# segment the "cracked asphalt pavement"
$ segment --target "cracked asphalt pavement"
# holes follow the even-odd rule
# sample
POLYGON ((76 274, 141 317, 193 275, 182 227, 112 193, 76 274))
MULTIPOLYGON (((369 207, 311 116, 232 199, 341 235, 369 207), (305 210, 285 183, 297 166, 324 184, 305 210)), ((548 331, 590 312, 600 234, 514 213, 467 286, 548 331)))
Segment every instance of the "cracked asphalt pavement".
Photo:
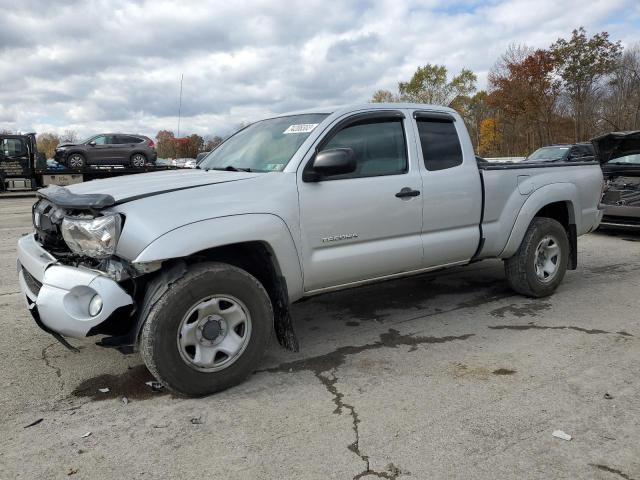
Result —
POLYGON ((507 287, 500 262, 493 261, 321 296, 295 305, 292 312, 302 351, 295 354, 281 350, 274 342, 259 371, 239 387, 202 399, 186 399, 155 391, 144 383, 153 380, 137 355, 128 356, 95 346, 92 341, 74 342, 81 352, 71 352, 36 327, 24 306, 16 280, 15 245, 19 236, 30 231, 30 199, 0 199, 0 408, 0 477, 16 479, 51 478, 155 478, 294 479, 584 478, 640 480, 640 234, 598 232, 579 239, 579 269, 569 273, 554 296, 536 301, 513 294, 507 287), (553 430, 563 430, 574 438, 569 442, 551 436, 553 430))

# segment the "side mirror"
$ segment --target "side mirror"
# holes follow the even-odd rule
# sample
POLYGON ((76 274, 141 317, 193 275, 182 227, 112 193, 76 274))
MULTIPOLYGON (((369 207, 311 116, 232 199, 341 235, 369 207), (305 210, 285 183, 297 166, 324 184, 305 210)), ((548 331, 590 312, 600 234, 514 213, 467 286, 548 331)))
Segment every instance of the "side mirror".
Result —
POLYGON ((357 166, 354 151, 350 148, 334 148, 336 149, 325 150, 316 154, 310 167, 303 175, 303 181, 314 182, 320 181, 324 177, 345 174, 354 172, 357 166))
POLYGON ((96 142, 94 141, 92 141, 90 142, 89 143, 90 146, 95 146, 96 144, 96 142))

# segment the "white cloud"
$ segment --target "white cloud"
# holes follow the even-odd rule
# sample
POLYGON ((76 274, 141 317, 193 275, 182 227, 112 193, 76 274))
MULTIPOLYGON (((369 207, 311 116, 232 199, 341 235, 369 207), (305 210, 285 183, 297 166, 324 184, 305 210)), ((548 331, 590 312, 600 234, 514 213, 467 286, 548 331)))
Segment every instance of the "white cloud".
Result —
POLYGON ((408 78, 419 64, 442 63, 453 73, 464 67, 475 70, 483 87, 488 70, 511 42, 543 48, 583 24, 590 33, 606 29, 626 45, 640 41, 640 7, 635 0, 591 0, 586 8, 583 0, 461 0, 448 2, 411 0, 332 2, 317 0, 279 2, 262 0, 237 2, 106 1, 74 1, 22 0, 18 6, 6 2, 0 22, 0 127, 24 131, 77 130, 82 136, 101 131, 133 131, 153 136, 159 129, 176 129, 180 75, 184 73, 182 132, 212 134, 227 132, 240 122, 254 120, 272 113, 315 106, 367 101, 377 88, 394 89, 398 81, 408 78))

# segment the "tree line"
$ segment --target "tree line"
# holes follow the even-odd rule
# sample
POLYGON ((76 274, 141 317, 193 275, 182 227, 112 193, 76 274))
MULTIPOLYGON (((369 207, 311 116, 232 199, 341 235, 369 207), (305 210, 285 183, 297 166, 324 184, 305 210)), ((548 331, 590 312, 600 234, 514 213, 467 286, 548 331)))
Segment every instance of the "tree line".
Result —
MULTIPOLYGON (((378 90, 373 95, 371 102, 414 102, 450 106, 459 112, 466 124, 476 151, 482 156, 524 156, 541 146, 557 143, 583 142, 608 131, 640 130, 640 44, 624 49, 619 41, 612 41, 606 31, 589 36, 582 26, 566 39, 560 38, 545 49, 535 49, 522 45, 511 45, 499 58, 489 72, 486 90, 477 90, 477 76, 471 70, 463 69, 450 79, 446 66, 429 63, 419 67, 408 81, 398 83, 397 92, 378 90)), ((198 153, 211 150, 224 140, 219 136, 203 137, 196 134, 178 138, 169 130, 160 130, 156 136, 156 149, 160 158, 195 158, 198 153)), ((58 144, 78 142, 77 132, 68 129, 64 134, 42 133, 37 136, 38 150, 51 159, 58 144)))
POLYGON ((557 143, 574 143, 586 141, 600 134, 612 131, 640 130, 640 44, 624 49, 619 41, 611 41, 607 32, 597 33, 590 37, 581 26, 573 31, 569 39, 560 38, 545 49, 533 49, 524 45, 511 45, 490 70, 486 90, 477 90, 477 76, 471 71, 466 69, 449 79, 446 66, 429 64, 418 67, 411 79, 398 83, 398 91, 378 90, 373 95, 371 102, 415 102, 450 106, 460 113, 466 124, 477 152, 485 156, 524 156, 541 146, 557 143))

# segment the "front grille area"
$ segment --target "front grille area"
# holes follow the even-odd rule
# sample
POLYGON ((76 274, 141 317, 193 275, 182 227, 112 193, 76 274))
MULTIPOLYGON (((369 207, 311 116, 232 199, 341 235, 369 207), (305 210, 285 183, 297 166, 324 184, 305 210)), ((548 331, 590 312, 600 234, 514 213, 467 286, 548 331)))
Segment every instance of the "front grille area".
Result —
POLYGON ((32 218, 36 233, 36 237, 42 244, 44 248, 54 255, 59 254, 69 253, 69 249, 63 239, 60 229, 65 212, 49 201, 45 199, 41 199, 33 206, 32 213, 32 218))
POLYGON ((25 282, 30 291, 37 296, 39 294, 42 284, 34 277, 23 267, 22 271, 25 282))

